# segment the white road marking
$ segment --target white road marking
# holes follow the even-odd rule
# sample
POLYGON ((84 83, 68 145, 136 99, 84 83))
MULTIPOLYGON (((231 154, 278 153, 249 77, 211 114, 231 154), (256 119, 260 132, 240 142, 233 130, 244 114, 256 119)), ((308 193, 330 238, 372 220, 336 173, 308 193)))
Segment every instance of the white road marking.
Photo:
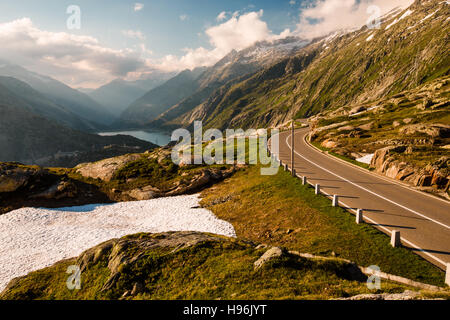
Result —
MULTIPOLYGON (((295 154, 296 154, 305 160, 316 166, 321 169, 347 182, 357 187, 378 197, 393 204, 398 206, 415 214, 430 221, 440 225, 450 230, 450 226, 424 215, 414 210, 404 206, 396 202, 378 194, 370 190, 351 181, 343 177, 338 175, 306 158, 294 150, 295 154)), ((287 144, 290 149, 292 147, 291 146, 288 141, 288 140, 291 135, 289 135, 286 139, 286 144, 287 144)))
MULTIPOLYGON (((392 203, 408 210, 415 214, 422 216, 447 228, 449 227, 441 223, 420 214, 411 209, 405 207, 381 196, 346 179, 326 169, 304 157, 294 150, 295 154, 296 154, 307 161, 321 169, 360 188, 371 193, 392 203)), ((448 263, 428 252, 424 249, 417 245, 409 241, 402 237, 402 241, 408 244, 434 260, 439 263, 445 267, 448 263)), ((376 222, 376 221, 364 215, 364 219, 374 224, 383 230, 390 234, 392 231, 376 222)), ((342 201, 338 201, 344 206, 348 208, 345 208, 350 211, 357 212, 342 201)), ((288 141, 290 136, 292 135, 288 135, 285 142, 292 151, 291 146, 288 141)), ((331 197, 331 195, 321 189, 321 193, 324 193, 326 196, 331 197)), ((312 185, 311 183, 308 184, 312 185)))

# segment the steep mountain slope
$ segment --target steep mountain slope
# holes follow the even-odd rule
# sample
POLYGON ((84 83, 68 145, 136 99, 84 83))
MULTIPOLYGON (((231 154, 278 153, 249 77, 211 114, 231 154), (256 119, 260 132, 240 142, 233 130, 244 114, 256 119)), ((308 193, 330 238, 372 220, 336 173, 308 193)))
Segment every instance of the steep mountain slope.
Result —
POLYGON ((96 102, 85 94, 73 89, 62 83, 52 78, 29 71, 19 66, 0 60, 0 76, 13 77, 26 83, 34 89, 38 91, 57 104, 63 106, 81 118, 85 119, 95 124, 106 125, 111 123, 115 119, 107 109, 96 102))
MULTIPOLYGON (((155 147, 154 145, 128 136, 104 137, 75 130, 43 117, 33 112, 41 110, 42 105, 36 104, 31 105, 26 102, 27 98, 22 99, 0 84, 0 161, 16 161, 28 164, 71 166, 83 161, 96 161, 108 156, 120 155, 126 153, 144 151, 155 147)), ((57 117, 61 115, 66 116, 63 109, 46 109, 42 111, 47 116, 57 117)))
POLYGON ((181 100, 191 95, 197 90, 199 85, 197 81, 198 77, 204 72, 204 68, 198 68, 191 71, 187 70, 183 71, 173 78, 169 80, 162 85, 152 90, 130 105, 121 115, 121 123, 126 126, 141 125, 155 118, 162 113, 181 100))
POLYGON ((174 119, 185 113, 190 111, 207 99, 213 92, 225 84, 231 81, 236 81, 263 68, 279 60, 296 52, 307 44, 307 41, 294 37, 290 37, 280 40, 259 42, 252 46, 239 52, 235 51, 231 52, 213 66, 205 69, 203 73, 196 79, 193 85, 194 90, 191 94, 179 99, 167 108, 159 108, 159 114, 153 113, 148 118, 146 109, 141 109, 141 119, 145 119, 148 127, 166 126, 174 119))
POLYGON ((425 2, 417 1, 409 8, 400 12, 394 12, 386 17, 379 29, 370 30, 365 26, 359 30, 344 34, 335 34, 329 37, 316 40, 295 56, 283 60, 257 73, 237 84, 225 86, 218 90, 194 110, 179 117, 174 123, 188 127, 195 120, 203 120, 208 127, 256 127, 282 124, 294 117, 310 116, 323 110, 372 101, 410 89, 449 73, 450 59, 448 52, 450 6, 444 1, 434 0, 425 2))
POLYGON ((72 128, 87 131, 95 128, 88 122, 80 118, 65 108, 54 103, 25 83, 14 78, 0 76, 0 104, 8 105, 10 101, 15 101, 15 105, 19 104, 24 108, 32 112, 45 118, 50 119, 72 128), (12 97, 13 94, 16 97, 12 97))
POLYGON ((93 91, 88 93, 90 97, 100 104, 107 107, 109 111, 118 117, 124 111, 135 101, 141 97, 147 92, 161 85, 175 75, 174 73, 153 72, 147 79, 145 79, 134 81, 128 81, 117 79, 93 91))

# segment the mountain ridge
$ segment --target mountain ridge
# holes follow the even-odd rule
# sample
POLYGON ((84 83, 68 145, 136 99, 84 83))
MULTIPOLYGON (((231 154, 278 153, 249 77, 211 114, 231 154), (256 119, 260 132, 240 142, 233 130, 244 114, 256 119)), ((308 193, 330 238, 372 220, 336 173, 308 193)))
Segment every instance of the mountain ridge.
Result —
POLYGON ((216 91, 205 102, 182 114, 178 114, 176 119, 166 119, 156 125, 163 126, 168 123, 173 127, 190 127, 194 120, 202 120, 205 126, 223 129, 227 127, 255 127, 278 126, 294 118, 308 117, 327 109, 336 109, 345 105, 351 105, 369 101, 410 89, 441 76, 448 75, 450 63, 448 53, 449 5, 445 2, 435 0, 423 3, 416 0, 409 8, 402 10, 395 10, 384 18, 380 29, 370 29, 366 26, 354 31, 344 33, 340 32, 313 41, 297 54, 254 73, 242 81, 216 91))
POLYGON ((103 127, 110 124, 114 121, 114 117, 105 107, 100 105, 87 95, 72 88, 61 82, 50 77, 39 74, 28 70, 20 66, 12 64, 6 61, 0 61, 0 76, 12 77, 17 79, 26 83, 34 89, 42 94, 55 103, 64 107, 81 118, 92 123, 93 126, 103 127))

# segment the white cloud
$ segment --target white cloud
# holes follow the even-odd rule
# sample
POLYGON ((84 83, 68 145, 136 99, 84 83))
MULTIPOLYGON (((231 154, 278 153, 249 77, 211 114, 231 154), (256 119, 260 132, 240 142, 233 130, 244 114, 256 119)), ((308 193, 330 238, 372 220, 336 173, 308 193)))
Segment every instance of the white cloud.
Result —
POLYGON ((216 20, 219 22, 224 21, 226 19, 227 15, 228 14, 224 11, 222 12, 217 16, 216 20))
POLYGON ((63 32, 52 32, 44 31, 34 26, 31 20, 26 18, 0 24, 0 57, 25 67, 34 71, 49 75, 72 86, 91 86, 106 82, 118 77, 125 77, 130 73, 149 68, 148 63, 139 57, 142 53, 138 46, 136 50, 130 49, 116 50, 102 46, 95 37, 75 35, 63 32))
POLYGON ((348 29, 360 27, 367 23, 372 14, 367 12, 368 6, 375 5, 380 7, 381 15, 397 7, 401 7, 405 8, 412 4, 414 0, 350 0, 317 0, 307 8, 303 8, 300 14, 300 20, 297 26, 296 34, 308 38, 312 38, 322 36, 334 31, 341 29, 348 29))
POLYGON ((189 18, 188 15, 184 14, 183 14, 179 16, 179 18, 181 21, 185 21, 189 18))
POLYGON ((291 4, 292 6, 296 4, 296 1, 294 0, 290 0, 289 2, 290 6, 291 4))
POLYGON ((134 10, 135 12, 140 11, 144 8, 144 4, 140 3, 135 3, 134 8, 134 10))
POLYGON ((146 39, 145 35, 139 30, 123 30, 122 33, 125 36, 129 38, 135 39, 144 40, 146 39))
POLYGON ((241 15, 236 11, 229 20, 218 25, 208 28, 205 32, 213 49, 208 49, 201 47, 195 49, 189 48, 184 49, 185 55, 179 58, 173 55, 166 56, 161 62, 161 66, 166 69, 173 70, 177 70, 189 68, 191 69, 200 66, 209 66, 215 63, 233 50, 240 50, 248 47, 259 41, 268 40, 272 40, 287 37, 290 33, 289 29, 278 35, 273 34, 269 29, 266 22, 261 19, 263 15, 263 10, 256 12, 251 12, 241 15))

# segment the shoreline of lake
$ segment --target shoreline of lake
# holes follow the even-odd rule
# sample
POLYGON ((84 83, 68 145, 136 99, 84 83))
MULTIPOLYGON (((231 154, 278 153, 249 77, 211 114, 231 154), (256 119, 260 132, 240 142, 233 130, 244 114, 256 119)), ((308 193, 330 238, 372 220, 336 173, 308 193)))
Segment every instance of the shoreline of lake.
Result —
POLYGON ((109 131, 97 132, 97 134, 101 136, 105 136, 126 135, 131 136, 144 141, 150 142, 159 146, 165 146, 171 142, 171 138, 170 133, 159 131, 155 131, 139 129, 136 130, 130 129, 129 130, 113 131, 109 131))

